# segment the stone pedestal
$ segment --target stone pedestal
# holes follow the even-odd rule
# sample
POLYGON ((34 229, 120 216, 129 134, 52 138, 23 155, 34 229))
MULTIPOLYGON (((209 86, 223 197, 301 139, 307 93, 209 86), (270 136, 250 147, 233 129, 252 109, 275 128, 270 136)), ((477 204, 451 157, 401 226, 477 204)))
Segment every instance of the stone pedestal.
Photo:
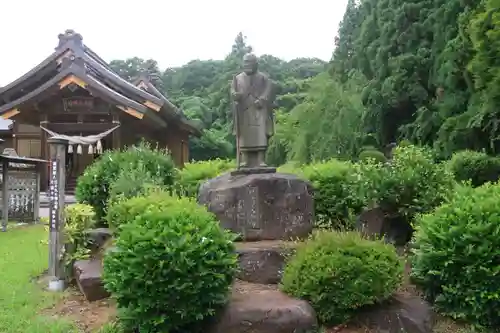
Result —
POLYGON ((291 298, 277 290, 287 258, 293 253, 297 243, 292 241, 308 237, 313 228, 314 216, 313 192, 311 184, 295 175, 276 173, 274 168, 259 168, 257 169, 240 169, 220 176, 208 181, 200 187, 198 201, 216 215, 222 226, 241 236, 236 245, 240 268, 233 290, 233 295, 222 316, 209 332, 214 333, 224 332, 229 333, 245 332, 262 333, 296 333, 313 331, 317 323, 313 309, 304 301, 291 298))
POLYGON ((312 187, 308 182, 290 174, 273 173, 237 174, 228 173, 208 181, 200 187, 198 199, 200 204, 206 205, 209 211, 213 212, 219 219, 223 227, 241 235, 243 241, 278 240, 287 240, 307 237, 313 229, 314 212, 312 187))

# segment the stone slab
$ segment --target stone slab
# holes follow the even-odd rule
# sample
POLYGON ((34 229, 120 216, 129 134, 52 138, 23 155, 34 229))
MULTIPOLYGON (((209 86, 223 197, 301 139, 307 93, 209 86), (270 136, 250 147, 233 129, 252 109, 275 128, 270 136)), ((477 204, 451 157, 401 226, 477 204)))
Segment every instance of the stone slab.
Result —
POLYGON ((287 240, 307 237, 313 229, 314 217, 313 188, 309 182, 301 179, 294 175, 279 173, 272 173, 241 175, 234 175, 227 173, 210 180, 200 186, 198 198, 199 203, 207 206, 208 210, 215 214, 223 227, 241 235, 241 241, 278 240, 287 240))
POLYGON ((402 332, 409 333, 432 333, 433 331, 436 316, 431 305, 417 296, 411 295, 400 292, 394 295, 387 301, 367 308, 356 316, 354 322, 373 329, 377 332, 398 333, 402 332))
POLYGON ((255 333, 304 333, 313 332, 317 327, 317 321, 315 312, 309 304, 305 301, 292 298, 279 291, 274 288, 264 285, 246 283, 237 281, 233 288, 233 292, 229 303, 215 324, 209 331, 209 333, 240 333, 244 332, 255 333))
POLYGON ((76 281, 79 288, 82 293, 89 302, 91 302, 99 300, 104 299, 110 296, 110 293, 105 290, 102 280, 102 262, 97 259, 90 259, 88 260, 80 260, 75 262, 73 268, 76 281))
POLYGON ((237 277, 241 280, 248 282, 264 284, 278 284, 281 280, 286 260, 294 251, 297 243, 293 242, 279 241, 261 241, 253 242, 235 243, 239 264, 239 270, 237 277))

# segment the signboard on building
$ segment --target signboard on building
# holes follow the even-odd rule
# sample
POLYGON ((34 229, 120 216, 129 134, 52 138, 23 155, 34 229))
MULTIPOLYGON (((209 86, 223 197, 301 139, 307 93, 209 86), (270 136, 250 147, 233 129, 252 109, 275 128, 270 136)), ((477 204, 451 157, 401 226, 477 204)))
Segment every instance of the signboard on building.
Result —
POLYGON ((64 110, 67 112, 89 112, 94 110, 94 98, 90 97, 70 97, 68 98, 64 98, 63 101, 64 110))

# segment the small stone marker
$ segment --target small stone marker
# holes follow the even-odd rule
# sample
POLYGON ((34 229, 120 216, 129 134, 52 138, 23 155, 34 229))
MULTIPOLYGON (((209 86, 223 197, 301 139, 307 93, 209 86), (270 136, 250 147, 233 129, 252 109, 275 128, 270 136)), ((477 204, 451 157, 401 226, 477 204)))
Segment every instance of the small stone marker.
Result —
POLYGON ((65 202, 64 198, 65 184, 65 162, 68 140, 56 137, 53 137, 47 140, 51 147, 49 200, 49 228, 50 232, 49 243, 49 268, 48 272, 50 277, 49 286, 49 290, 54 291, 62 291, 64 288, 64 267, 61 261, 63 244, 62 233, 64 226, 64 208, 65 202))

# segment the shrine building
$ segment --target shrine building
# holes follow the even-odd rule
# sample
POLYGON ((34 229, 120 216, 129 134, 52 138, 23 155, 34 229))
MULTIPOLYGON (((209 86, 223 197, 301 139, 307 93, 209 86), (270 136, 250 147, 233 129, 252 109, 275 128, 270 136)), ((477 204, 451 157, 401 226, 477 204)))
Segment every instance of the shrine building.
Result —
MULTIPOLYGON (((69 30, 59 36, 59 43, 54 53, 21 77, 6 86, 0 88, 0 116, 5 120, 0 125, 1 150, 8 148, 14 149, 19 156, 49 160, 49 147, 46 140, 54 134, 79 137, 83 140, 82 144, 74 142, 68 146, 67 184, 73 187, 77 177, 106 149, 117 149, 135 144, 144 139, 152 144, 169 150, 176 165, 181 166, 188 160, 188 140, 191 135, 199 135, 199 131, 189 121, 179 109, 175 106, 144 76, 131 83, 122 78, 103 60, 82 42, 82 35, 69 30), (11 122, 7 127, 5 119, 11 122)), ((46 188, 48 180, 48 171, 44 170, 41 179, 42 191, 46 188)))

